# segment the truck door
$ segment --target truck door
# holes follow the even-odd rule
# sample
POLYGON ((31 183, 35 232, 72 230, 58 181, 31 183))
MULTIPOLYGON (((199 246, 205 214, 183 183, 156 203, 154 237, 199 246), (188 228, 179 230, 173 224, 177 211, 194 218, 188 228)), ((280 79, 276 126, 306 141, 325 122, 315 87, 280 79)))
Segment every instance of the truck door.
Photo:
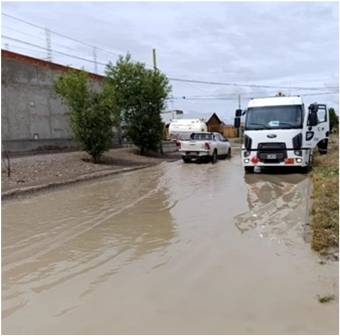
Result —
POLYGON ((326 104, 311 104, 309 107, 309 113, 307 126, 306 139, 307 145, 310 141, 310 147, 314 149, 317 145, 321 154, 327 153, 327 149, 329 132, 329 115, 326 104))

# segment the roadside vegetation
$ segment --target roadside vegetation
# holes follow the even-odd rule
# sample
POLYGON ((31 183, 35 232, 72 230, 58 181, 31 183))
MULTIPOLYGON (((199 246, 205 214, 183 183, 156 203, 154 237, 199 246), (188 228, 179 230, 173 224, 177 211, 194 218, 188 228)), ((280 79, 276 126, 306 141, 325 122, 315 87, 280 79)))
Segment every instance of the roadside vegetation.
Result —
POLYGON ((337 124, 333 125, 333 132, 330 136, 327 155, 321 155, 317 153, 314 158, 313 170, 312 174, 313 190, 312 198, 313 202, 311 214, 312 242, 312 248, 322 254, 327 254, 330 250, 338 249, 339 243, 339 167, 338 162, 339 158, 338 153, 339 148, 338 129, 337 124))
POLYGON ((146 68, 144 64, 139 62, 133 62, 129 54, 125 57, 120 57, 115 65, 109 64, 106 71, 108 90, 108 94, 114 97, 115 108, 122 123, 125 136, 129 139, 140 149, 140 153, 143 154, 148 151, 161 151, 161 146, 164 130, 164 125, 162 121, 160 113, 166 106, 166 100, 171 90, 167 77, 157 69, 151 70, 146 68))
POLYGON ((167 77, 157 69, 147 69, 143 63, 132 61, 130 54, 119 58, 116 64, 109 63, 106 68, 106 77, 101 88, 96 90, 92 88, 87 74, 83 71, 70 71, 60 76, 55 83, 55 90, 69 108, 71 126, 75 139, 86 152, 91 155, 95 163, 99 162, 104 152, 110 149, 112 145, 113 131, 114 127, 119 128, 123 131, 123 135, 139 148, 141 154, 151 151, 162 151, 162 142, 164 127, 160 113, 166 106, 166 100, 171 90, 167 77))
POLYGON ((70 114, 70 124, 76 141, 80 144, 81 148, 91 155, 96 164, 104 152, 110 149, 113 135, 112 129, 114 125, 114 117, 112 113, 112 102, 106 94, 105 90, 98 92, 91 90, 88 75, 83 71, 77 71, 73 70, 61 75, 58 79, 55 85, 55 89, 57 93, 68 106, 70 114))

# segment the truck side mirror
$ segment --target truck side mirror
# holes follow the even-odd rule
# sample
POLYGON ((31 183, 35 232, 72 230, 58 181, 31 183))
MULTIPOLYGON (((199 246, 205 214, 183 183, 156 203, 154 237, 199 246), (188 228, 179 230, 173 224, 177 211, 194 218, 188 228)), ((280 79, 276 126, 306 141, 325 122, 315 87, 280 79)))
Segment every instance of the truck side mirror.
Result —
POLYGON ((237 109, 235 112, 235 117, 241 117, 242 113, 242 110, 241 109, 237 109))
POLYGON ((234 128, 238 129, 239 127, 240 129, 240 117, 235 117, 234 122, 234 128))

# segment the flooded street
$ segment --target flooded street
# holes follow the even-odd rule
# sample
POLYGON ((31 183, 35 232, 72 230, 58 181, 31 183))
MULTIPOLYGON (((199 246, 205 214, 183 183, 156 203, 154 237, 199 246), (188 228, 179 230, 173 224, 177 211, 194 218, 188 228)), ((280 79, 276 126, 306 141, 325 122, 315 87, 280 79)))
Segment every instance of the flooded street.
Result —
POLYGON ((338 333, 338 263, 329 261, 325 264, 319 264, 320 258, 305 241, 304 225, 307 219, 307 196, 310 186, 308 176, 300 174, 273 175, 259 174, 244 176, 238 154, 230 160, 220 161, 216 164, 184 164, 180 161, 162 164, 154 167, 62 189, 21 200, 5 201, 2 206, 2 332, 39 334, 168 333, 338 333), (336 300, 326 304, 319 303, 317 295, 336 295, 336 300))

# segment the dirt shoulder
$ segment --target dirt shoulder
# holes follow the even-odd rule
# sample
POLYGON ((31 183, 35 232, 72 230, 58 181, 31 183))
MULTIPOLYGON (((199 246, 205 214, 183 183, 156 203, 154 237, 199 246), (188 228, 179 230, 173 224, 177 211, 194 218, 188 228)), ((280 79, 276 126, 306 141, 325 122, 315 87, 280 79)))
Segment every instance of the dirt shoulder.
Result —
POLYGON ((327 255, 331 254, 338 256, 339 236, 339 160, 338 152, 339 148, 339 143, 338 134, 332 134, 330 138, 328 154, 326 155, 315 154, 312 176, 313 188, 312 200, 313 199, 311 214, 311 226, 313 234, 312 239, 312 248, 322 254, 327 255))
POLYGON ((50 187, 54 187, 67 184, 110 175, 142 168, 157 164, 166 161, 176 160, 179 157, 174 153, 158 157, 144 156, 139 155, 135 149, 131 148, 121 148, 119 149, 113 149, 105 153, 101 164, 94 164, 85 152, 75 152, 44 154, 18 157, 10 159, 11 173, 10 177, 7 176, 6 161, 2 159, 2 178, 1 182, 2 190, 2 198, 4 198, 23 193, 32 192, 50 187))

